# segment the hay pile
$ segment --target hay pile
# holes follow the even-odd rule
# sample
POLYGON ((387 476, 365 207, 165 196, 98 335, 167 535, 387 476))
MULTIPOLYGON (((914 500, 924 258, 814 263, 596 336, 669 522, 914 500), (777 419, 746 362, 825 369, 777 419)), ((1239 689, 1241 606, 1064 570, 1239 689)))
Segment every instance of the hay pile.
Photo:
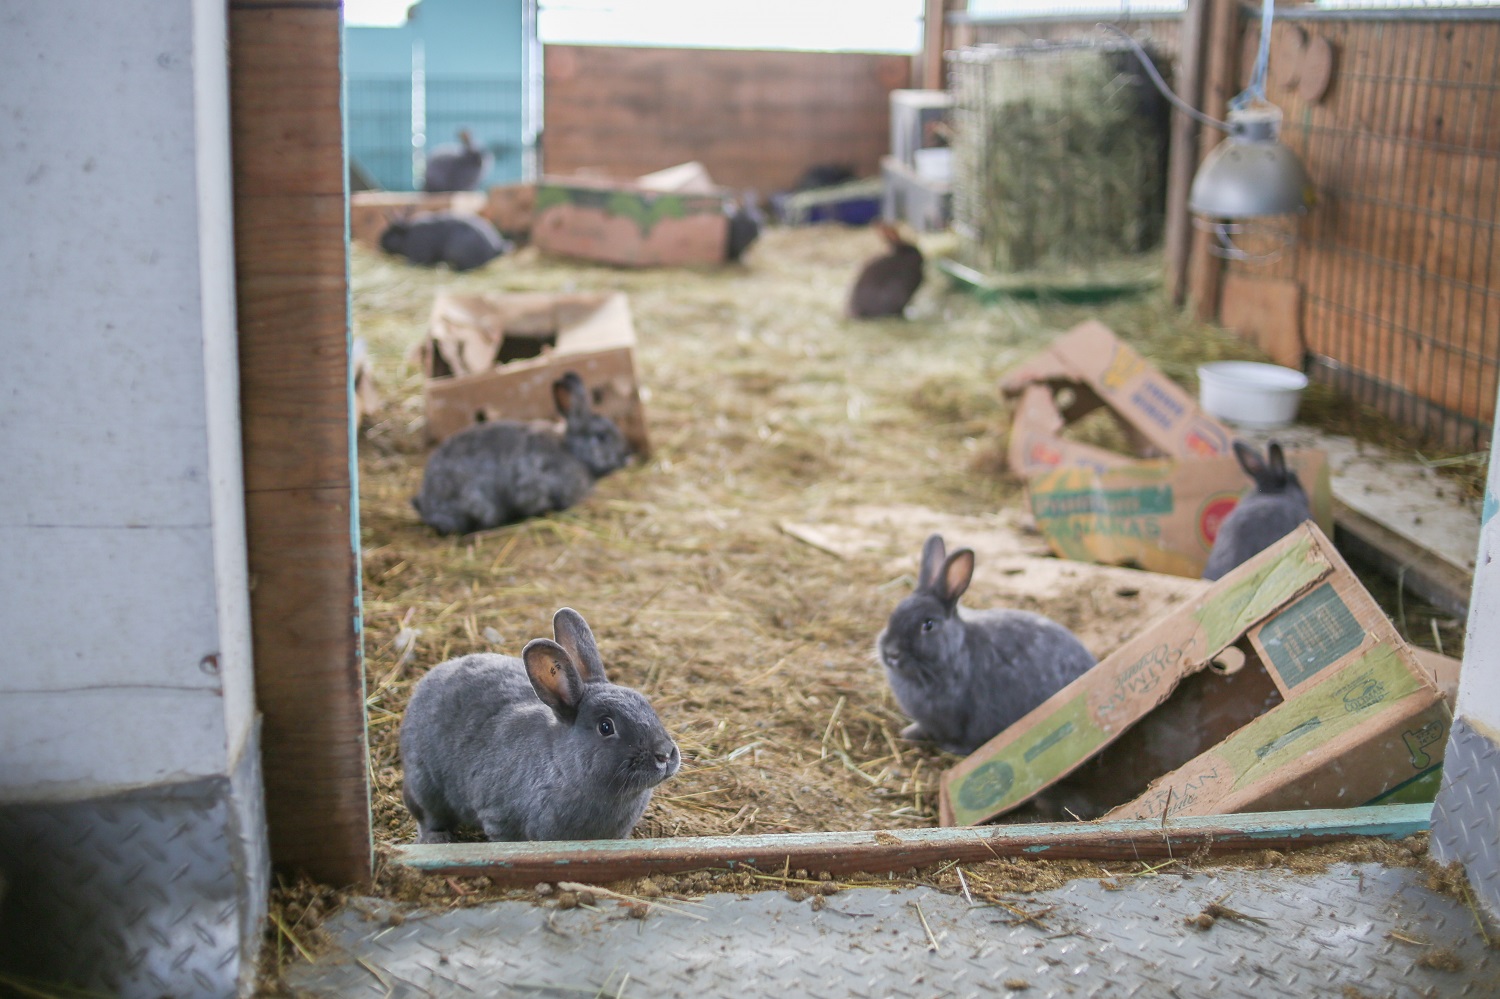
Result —
MULTIPOLYGON (((839 558, 782 532, 782 521, 838 523, 859 505, 910 503, 956 515, 985 515, 1022 505, 1022 488, 1001 470, 1006 416, 994 387, 999 376, 1059 331, 1095 315, 1184 382, 1202 359, 1256 356, 1241 340, 1183 319, 1154 297, 1101 307, 982 306, 931 281, 916 297, 913 321, 849 322, 839 316, 858 264, 880 250, 878 235, 862 229, 770 230, 751 252, 748 266, 714 271, 625 271, 546 259, 529 250, 468 275, 418 270, 353 248, 355 331, 368 341, 383 404, 359 440, 365 643, 376 838, 380 843, 411 843, 416 831, 401 802, 396 732, 412 686, 427 668, 453 655, 488 650, 516 654, 529 638, 548 635, 555 608, 572 605, 593 625, 612 679, 646 692, 684 751, 684 771, 660 788, 636 836, 897 828, 933 825, 937 778, 954 758, 894 739, 903 724, 873 656, 874 637, 891 609, 910 589, 917 547, 839 558), (424 331, 432 296, 440 286, 465 291, 622 289, 630 295, 654 455, 604 480, 586 502, 563 514, 459 539, 440 539, 418 521, 408 502, 420 483, 422 460, 421 375, 402 358, 424 331)), ((1077 599, 1029 605, 1073 628, 1100 627, 1099 608, 1077 599)), ((1126 606, 1111 625, 1120 636, 1139 626, 1126 606)))
POLYGON ((1164 217, 1168 122, 1167 106, 1141 70, 1134 54, 1120 44, 1059 43, 1018 48, 983 46, 961 50, 953 62, 955 230, 963 234, 963 261, 985 273, 1037 272, 1039 276, 1078 279, 1077 272, 1109 271, 1114 261, 1147 251, 1160 241, 1164 217))

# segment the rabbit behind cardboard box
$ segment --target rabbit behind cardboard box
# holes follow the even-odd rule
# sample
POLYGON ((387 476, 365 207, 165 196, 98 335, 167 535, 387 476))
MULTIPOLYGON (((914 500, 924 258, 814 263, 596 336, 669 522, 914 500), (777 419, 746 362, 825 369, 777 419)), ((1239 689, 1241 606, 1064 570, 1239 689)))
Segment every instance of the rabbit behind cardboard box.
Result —
POLYGON ((966 548, 947 555, 942 536, 933 534, 924 545, 917 589, 898 604, 877 640, 877 652, 899 706, 915 721, 900 733, 905 739, 930 739, 944 750, 966 756, 1091 668, 1096 659, 1069 630, 1044 616, 1021 610, 970 611, 957 605, 971 580, 976 556, 966 548))
POLYGON ((472 270, 511 250, 513 245, 503 238, 489 221, 481 216, 443 212, 417 214, 390 220, 380 238, 380 247, 384 252, 404 257, 411 263, 421 266, 434 266, 443 262, 456 272, 472 270))
POLYGON ((576 372, 569 371, 553 384, 554 402, 567 423, 561 436, 550 428, 504 419, 474 425, 446 439, 428 459, 420 492, 411 502, 422 519, 441 534, 468 533, 570 507, 587 495, 594 481, 624 466, 630 459, 630 446, 616 423, 592 410, 589 392, 576 372))
POLYGON ((905 308, 923 281, 924 271, 924 258, 919 248, 901 238, 895 227, 887 223, 881 223, 876 227, 889 244, 889 252, 867 262, 861 270, 851 291, 848 309, 850 317, 858 318, 894 317, 903 315, 905 308))
POLYGON ((1307 495, 1296 473, 1287 467, 1283 450, 1278 442, 1270 441, 1264 460, 1257 450, 1237 439, 1233 446, 1241 466, 1253 481, 1253 485, 1221 523, 1202 575, 1203 580, 1216 580, 1276 542, 1312 516, 1307 495))
POLYGON ((679 771, 681 754, 646 698, 635 690, 613 684, 606 677, 592 631, 579 613, 564 607, 553 616, 554 640, 536 639, 526 645, 520 658, 491 654, 469 655, 434 666, 417 684, 403 718, 400 735, 404 802, 418 824, 420 843, 450 843, 455 828, 479 827, 490 841, 606 839, 627 837, 646 809, 654 787, 679 771))

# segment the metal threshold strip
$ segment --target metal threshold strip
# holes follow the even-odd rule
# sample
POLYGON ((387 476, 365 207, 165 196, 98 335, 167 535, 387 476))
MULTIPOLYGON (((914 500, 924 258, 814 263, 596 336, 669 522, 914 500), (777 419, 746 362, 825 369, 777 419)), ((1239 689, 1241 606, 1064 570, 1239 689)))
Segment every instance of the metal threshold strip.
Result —
POLYGON ((950 860, 972 862, 1003 858, 1128 860, 1180 856, 1203 850, 1219 853, 1250 849, 1286 850, 1361 837, 1399 839, 1428 829, 1432 805, 1428 803, 1339 809, 1153 819, 896 830, 538 843, 477 843, 397 846, 392 861, 421 872, 449 875, 486 875, 499 885, 524 885, 561 880, 604 882, 653 874, 699 870, 752 868, 765 873, 791 868, 837 874, 896 871, 950 860))

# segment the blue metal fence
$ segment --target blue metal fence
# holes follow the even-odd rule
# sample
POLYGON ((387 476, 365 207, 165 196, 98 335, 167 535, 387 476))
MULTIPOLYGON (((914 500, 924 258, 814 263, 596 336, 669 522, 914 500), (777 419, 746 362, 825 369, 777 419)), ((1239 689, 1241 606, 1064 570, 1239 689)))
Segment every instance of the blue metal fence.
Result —
POLYGON ((459 129, 468 128, 477 142, 494 152, 494 165, 484 184, 513 182, 522 178, 522 83, 517 77, 427 77, 424 84, 425 124, 413 122, 413 80, 408 76, 350 77, 347 82, 349 156, 385 190, 406 191, 420 188, 422 157, 435 146, 456 142, 459 129))

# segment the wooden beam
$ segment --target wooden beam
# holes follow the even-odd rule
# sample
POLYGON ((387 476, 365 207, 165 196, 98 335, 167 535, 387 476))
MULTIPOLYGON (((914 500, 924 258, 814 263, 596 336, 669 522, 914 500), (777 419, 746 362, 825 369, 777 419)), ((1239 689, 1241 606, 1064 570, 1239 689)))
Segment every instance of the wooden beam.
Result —
MULTIPOLYGON (((1199 162, 1198 123, 1182 111, 1174 109, 1172 114, 1165 226, 1166 290, 1171 302, 1181 305, 1186 294, 1187 269, 1193 233, 1191 217, 1187 207, 1190 186, 1199 162)), ((1180 98, 1195 109, 1201 104, 1204 36, 1209 0, 1189 0, 1181 23, 1175 91, 1180 98)))
POLYGON ((356 500, 349 399, 347 247, 340 66, 341 30, 338 2, 230 0, 230 25, 236 275, 246 516, 257 705, 263 715, 263 770, 272 859, 278 869, 340 886, 369 879, 372 857, 362 668, 359 643, 360 597, 355 526, 356 500))
POLYGON ((1431 804, 1291 812, 1055 824, 1024 824, 870 832, 848 832, 549 843, 479 843, 396 847, 393 861, 427 874, 484 875, 501 885, 529 885, 560 880, 607 882, 633 877, 707 869, 750 868, 773 874, 789 867, 834 874, 897 871, 943 861, 978 862, 1000 858, 1131 860, 1185 855, 1202 849, 1214 853, 1253 849, 1285 850, 1362 837, 1399 839, 1427 829, 1431 804))
MULTIPOLYGON (((1202 56, 1203 78, 1201 111, 1219 120, 1224 120, 1230 99, 1237 91, 1238 58, 1243 20, 1239 0, 1204 0, 1208 7, 1207 38, 1202 56)), ((1224 260, 1210 252, 1212 238, 1209 233, 1193 230, 1188 263, 1188 298, 1199 320, 1213 321, 1217 316, 1224 260)), ((1217 129, 1205 127, 1199 130, 1199 163, 1221 141, 1223 134, 1217 129)))
POLYGON ((926 89, 944 89, 945 82, 943 53, 945 49, 947 3, 943 0, 924 0, 923 43, 921 65, 921 88, 926 89))

